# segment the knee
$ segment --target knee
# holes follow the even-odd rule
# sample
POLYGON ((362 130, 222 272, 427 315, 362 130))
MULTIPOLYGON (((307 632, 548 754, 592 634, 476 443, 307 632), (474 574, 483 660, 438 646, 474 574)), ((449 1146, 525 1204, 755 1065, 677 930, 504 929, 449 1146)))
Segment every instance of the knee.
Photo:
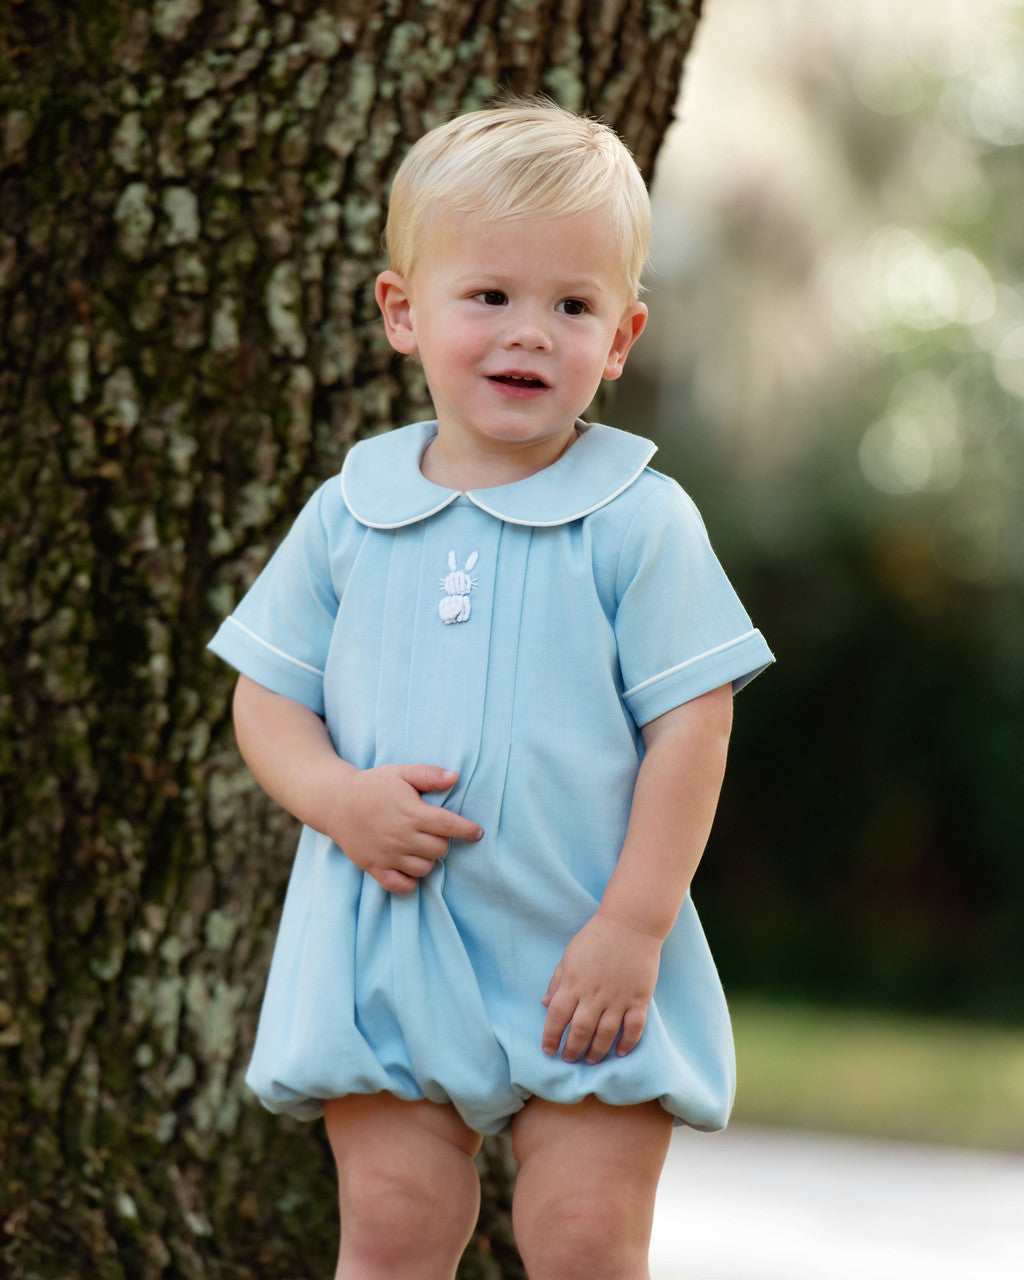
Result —
POLYGON ((646 1205, 636 1204, 623 1186, 614 1182, 592 1183, 564 1189, 553 1196, 531 1203, 532 1197, 517 1195, 513 1210, 517 1242, 529 1275, 565 1280, 614 1280, 646 1274, 650 1235, 650 1214, 646 1205))
POLYGON ((428 1257, 457 1258, 468 1243, 476 1224, 479 1205, 479 1186, 472 1161, 466 1160, 465 1177, 441 1186, 386 1163, 365 1162, 356 1174, 339 1184, 342 1249, 348 1256, 361 1258, 367 1265, 368 1274, 413 1274, 405 1264, 428 1257))

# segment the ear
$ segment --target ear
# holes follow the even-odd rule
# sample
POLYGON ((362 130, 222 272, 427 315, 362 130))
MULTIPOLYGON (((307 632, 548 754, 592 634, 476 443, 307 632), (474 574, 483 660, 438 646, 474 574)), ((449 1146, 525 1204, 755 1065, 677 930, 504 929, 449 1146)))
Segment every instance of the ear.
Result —
POLYGON ((629 305, 622 316, 610 349, 602 376, 605 380, 615 380, 621 376, 629 351, 642 332, 646 324, 648 309, 644 303, 637 301, 629 305))
POLYGON ((392 270, 386 270, 378 275, 375 287, 375 297, 383 317, 386 333, 391 346, 400 353, 410 355, 418 349, 412 321, 412 303, 408 284, 404 276, 392 270))

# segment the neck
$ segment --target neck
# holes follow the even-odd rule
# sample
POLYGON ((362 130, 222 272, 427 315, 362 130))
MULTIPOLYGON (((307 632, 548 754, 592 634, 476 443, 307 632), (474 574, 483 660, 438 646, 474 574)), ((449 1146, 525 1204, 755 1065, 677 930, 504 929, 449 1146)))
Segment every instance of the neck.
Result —
POLYGON ((488 453, 481 452, 469 456, 451 449, 441 435, 434 437, 421 459, 421 471, 425 478, 442 487, 464 492, 473 490, 496 487, 521 481, 552 465, 569 449, 578 437, 578 431, 574 426, 565 440, 551 441, 551 448, 544 450, 529 448, 510 450, 507 446, 488 453))

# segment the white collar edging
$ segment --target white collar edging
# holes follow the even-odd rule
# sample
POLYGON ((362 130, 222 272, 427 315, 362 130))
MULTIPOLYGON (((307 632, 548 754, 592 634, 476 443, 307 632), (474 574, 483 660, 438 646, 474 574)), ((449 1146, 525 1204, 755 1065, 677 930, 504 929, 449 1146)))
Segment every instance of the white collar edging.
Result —
MULTIPOLYGON (((652 442, 606 425, 578 423, 582 435, 553 465, 517 483, 471 491, 464 496, 486 513, 510 523, 540 527, 560 525, 587 516, 625 491, 644 471, 657 448, 652 442)), ((419 461, 436 432, 436 421, 419 422, 357 443, 347 453, 340 477, 342 496, 351 514, 363 525, 381 530, 396 529, 431 517, 464 495, 431 483, 421 474, 419 461)))

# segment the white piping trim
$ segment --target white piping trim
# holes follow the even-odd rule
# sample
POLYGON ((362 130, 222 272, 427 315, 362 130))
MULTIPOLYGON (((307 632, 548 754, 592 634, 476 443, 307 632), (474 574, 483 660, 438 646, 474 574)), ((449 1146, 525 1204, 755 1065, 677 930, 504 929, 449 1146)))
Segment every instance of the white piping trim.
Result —
POLYGON ((360 514, 353 505, 348 496, 345 483, 345 468, 343 467, 340 477, 341 490, 344 503, 351 514, 357 521, 365 526, 379 530, 392 530, 424 520, 440 511, 452 503, 461 495, 456 491, 452 491, 437 505, 430 509, 391 523, 386 523, 374 521, 360 514))
POLYGON ((692 658, 644 681, 623 693, 622 698, 627 699, 646 688, 693 665, 756 637, 759 633, 757 629, 752 629, 746 633, 692 658))
POLYGON ((652 449, 650 453, 639 468, 617 489, 584 511, 548 521, 514 517, 489 507, 471 491, 465 495, 482 511, 507 523, 532 527, 552 527, 572 522, 586 517, 615 499, 635 482, 647 467, 656 449, 652 449))
POLYGON ((323 678, 324 672, 292 656, 271 644, 240 622, 233 616, 229 616, 226 620, 238 627, 253 640, 277 656, 319 677, 323 678))

